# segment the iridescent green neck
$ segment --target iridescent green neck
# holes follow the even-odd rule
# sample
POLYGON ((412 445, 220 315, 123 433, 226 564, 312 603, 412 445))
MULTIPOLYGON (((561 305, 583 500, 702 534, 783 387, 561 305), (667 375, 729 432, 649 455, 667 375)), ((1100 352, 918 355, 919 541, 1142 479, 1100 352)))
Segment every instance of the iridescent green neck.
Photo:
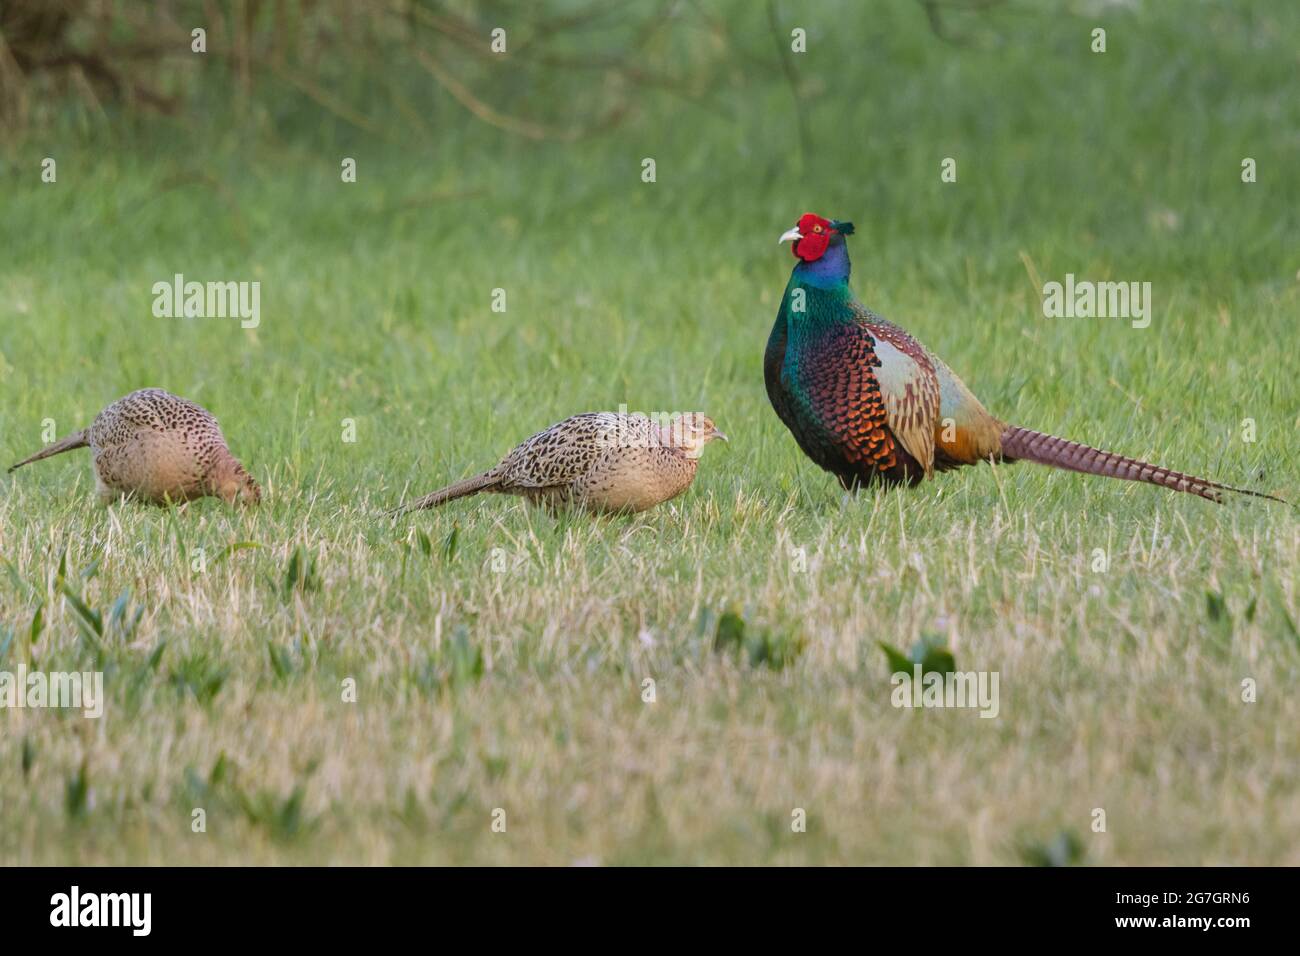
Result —
POLYGON ((845 278, 827 282, 827 275, 811 275, 801 267, 796 267, 786 288, 781 307, 781 314, 792 340, 805 340, 809 337, 818 337, 819 330, 854 321, 855 312, 852 306, 854 298, 845 278))

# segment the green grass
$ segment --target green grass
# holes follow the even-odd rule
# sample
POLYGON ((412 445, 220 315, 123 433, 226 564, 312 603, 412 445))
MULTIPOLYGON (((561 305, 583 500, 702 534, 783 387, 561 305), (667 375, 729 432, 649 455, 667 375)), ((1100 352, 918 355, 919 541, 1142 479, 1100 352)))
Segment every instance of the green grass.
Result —
MULTIPOLYGON (((806 210, 853 220, 856 293, 937 351, 1000 417, 1210 477, 1300 499, 1295 325, 1300 298, 1300 107, 1293 80, 1300 11, 1278 3, 1081 5, 1048 16, 1023 5, 958 22, 970 44, 936 40, 915 3, 826 4, 781 19, 809 29, 809 54, 796 58, 809 134, 802 144, 782 74, 714 91, 717 114, 647 90, 628 124, 580 146, 512 140, 436 99, 437 138, 383 143, 285 100, 233 126, 219 109, 174 120, 61 121, 6 149, 0 173, 0 456, 8 463, 39 448, 44 418, 66 434, 131 388, 160 385, 209 407, 266 492, 256 512, 205 500, 177 510, 95 504, 85 451, 5 476, 1 494, 0 668, 104 669, 108 700, 100 721, 55 710, 0 711, 0 863, 1022 863, 1077 842, 1084 863, 1298 863, 1300 529, 1294 509, 1249 501, 1218 507, 1186 495, 1023 465, 948 473, 916 490, 842 497, 832 479, 805 460, 766 403, 760 357, 791 262, 775 238, 806 210), (565 415, 618 408, 707 411, 733 440, 709 448, 690 492, 635 519, 550 518, 511 499, 477 497, 391 525, 374 512, 490 465, 517 441, 565 415), (944 639, 960 668, 1001 673, 1000 715, 893 709, 882 641, 905 652, 926 634, 944 639), (1155 320, 1043 319, 1037 285, 1066 275, 1152 282, 1155 320), (193 279, 260 279, 262 322, 153 319, 151 285, 178 271, 193 279), (714 646, 725 613, 739 614, 758 652, 714 646), (1109 52, 1088 53, 1088 32, 1107 26, 1109 52), (58 159, 58 184, 39 184, 43 156, 58 159), (339 182, 341 157, 358 158, 359 182, 339 182), (958 159, 958 183, 939 182, 945 156, 958 159), (1240 182, 1242 157, 1257 159, 1258 183, 1240 182), (507 289, 508 313, 491 312, 491 289, 507 289), (644 156, 656 158, 658 182, 639 181, 644 156), (790 832, 793 808, 806 809, 807 833, 790 832), (1244 678, 1258 682, 1258 702, 1241 702, 1244 678), (1106 809, 1107 833, 1091 831, 1093 808, 1106 809)), ((760 53, 772 49, 762 8, 736 4, 732 26, 760 53)))

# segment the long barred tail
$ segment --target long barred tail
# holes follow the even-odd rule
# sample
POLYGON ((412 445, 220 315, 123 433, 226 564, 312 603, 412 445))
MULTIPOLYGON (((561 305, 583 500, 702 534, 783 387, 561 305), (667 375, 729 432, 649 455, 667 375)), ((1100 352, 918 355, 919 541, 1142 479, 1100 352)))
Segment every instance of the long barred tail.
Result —
POLYGON ((1024 460, 1081 473, 1150 483, 1158 486, 1196 495, 1217 503, 1222 503, 1222 492, 1231 492, 1287 503, 1281 499, 1267 494, 1221 484, 1094 448, 1061 438, 1016 426, 1008 426, 1000 436, 1003 458, 1024 460))
POLYGON ((394 517, 414 511, 435 507, 455 499, 491 489, 499 483, 499 478, 489 473, 485 473, 455 483, 399 508, 386 512, 385 516, 394 517))
POLYGON ((47 446, 39 452, 11 466, 7 469, 10 473, 23 466, 67 451, 83 447, 87 447, 89 443, 88 430, 82 430, 67 436, 47 446))

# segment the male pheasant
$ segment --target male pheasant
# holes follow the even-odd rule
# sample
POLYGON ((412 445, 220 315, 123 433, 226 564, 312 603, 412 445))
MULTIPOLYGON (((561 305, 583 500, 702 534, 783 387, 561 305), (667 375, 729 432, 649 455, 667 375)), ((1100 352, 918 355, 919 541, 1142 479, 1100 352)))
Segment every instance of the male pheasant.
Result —
POLYGON ((90 427, 67 436, 9 468, 9 472, 30 463, 77 448, 91 447, 98 495, 105 502, 126 496, 152 503, 180 502, 211 495, 232 503, 256 503, 261 500, 259 486, 230 451, 216 420, 208 411, 194 403, 155 387, 134 392, 109 405, 97 415, 90 427))
POLYGON ((574 415, 530 437, 513 449, 498 465, 474 477, 459 481, 395 510, 390 515, 434 507, 455 499, 483 492, 519 495, 553 510, 570 505, 595 513, 636 512, 651 508, 684 492, 692 484, 705 444, 714 439, 728 440, 707 416, 696 413, 675 416, 664 424, 642 414, 596 412, 574 415))
POLYGON ((1009 424, 991 415, 948 366, 903 329, 866 309, 849 289, 850 262, 845 237, 854 233, 852 224, 807 213, 779 241, 792 241, 795 264, 767 345, 764 364, 766 387, 771 404, 805 453, 850 491, 870 482, 915 485, 939 471, 986 461, 1029 461, 1078 472, 1145 482, 1219 501, 1223 491, 1279 500, 1269 495, 1228 486, 1009 424))

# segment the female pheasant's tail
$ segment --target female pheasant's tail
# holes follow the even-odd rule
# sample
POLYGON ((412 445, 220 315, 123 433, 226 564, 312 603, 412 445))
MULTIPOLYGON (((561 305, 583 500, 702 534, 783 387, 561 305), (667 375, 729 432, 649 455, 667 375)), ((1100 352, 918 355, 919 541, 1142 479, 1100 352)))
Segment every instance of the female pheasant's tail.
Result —
POLYGON ((65 437, 47 446, 39 452, 9 467, 7 471, 11 473, 22 466, 71 450, 89 446, 88 430, 82 430, 65 437))
POLYGON ((1222 503, 1222 492, 1230 492, 1286 503, 1283 499, 1267 494, 1221 484, 1101 450, 1053 436, 1016 426, 1008 426, 1001 435, 1001 449, 1004 460, 1024 460, 1081 473, 1150 483, 1158 486, 1196 495, 1217 503, 1222 503))
POLYGON ((384 514, 389 517, 395 517, 414 511, 435 507, 455 499, 468 496, 494 488, 500 482, 500 478, 491 472, 481 474, 452 484, 396 509, 390 510, 384 514))

